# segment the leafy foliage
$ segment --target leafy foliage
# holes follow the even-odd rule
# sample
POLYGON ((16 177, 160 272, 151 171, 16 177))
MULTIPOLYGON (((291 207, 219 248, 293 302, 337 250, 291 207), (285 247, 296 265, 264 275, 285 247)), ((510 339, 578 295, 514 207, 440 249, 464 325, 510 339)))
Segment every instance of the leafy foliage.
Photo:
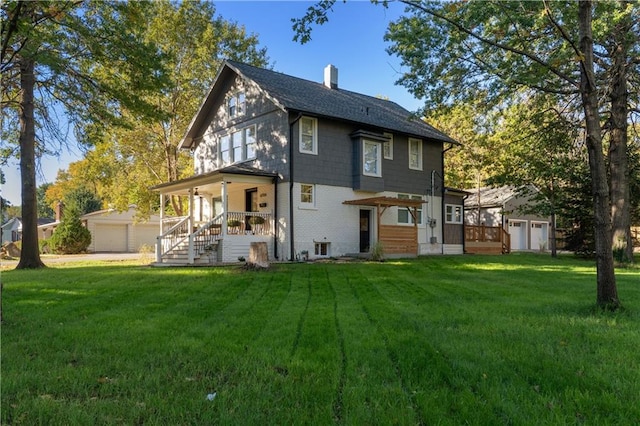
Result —
POLYGON ((79 211, 74 207, 67 207, 60 225, 58 226, 49 240, 49 247, 53 252, 61 254, 76 254, 85 252, 91 242, 91 235, 88 229, 82 223, 79 218, 79 211))
POLYGON ((0 69, 2 73, 2 155, 19 155, 21 166, 23 223, 23 250, 18 268, 37 268, 43 266, 38 254, 37 227, 37 204, 35 178, 36 158, 47 152, 59 151, 46 143, 55 141, 64 146, 68 129, 63 123, 71 123, 78 140, 89 144, 106 129, 127 124, 123 119, 125 113, 141 118, 160 114, 155 104, 144 99, 144 94, 161 90, 166 82, 162 56, 156 47, 140 36, 150 3, 141 2, 90 1, 3 1, 0 11, 3 23, 0 57, 0 69))

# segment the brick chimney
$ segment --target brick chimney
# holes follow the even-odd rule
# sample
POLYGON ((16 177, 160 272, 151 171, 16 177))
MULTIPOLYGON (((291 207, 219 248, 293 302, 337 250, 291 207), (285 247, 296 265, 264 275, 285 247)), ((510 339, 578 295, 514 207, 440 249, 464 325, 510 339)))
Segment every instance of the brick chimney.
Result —
POLYGON ((324 69, 324 85, 329 88, 334 89, 338 89, 338 69, 329 63, 324 69))
POLYGON ((63 203, 60 201, 58 201, 55 207, 55 220, 56 222, 60 222, 62 220, 63 210, 63 203))

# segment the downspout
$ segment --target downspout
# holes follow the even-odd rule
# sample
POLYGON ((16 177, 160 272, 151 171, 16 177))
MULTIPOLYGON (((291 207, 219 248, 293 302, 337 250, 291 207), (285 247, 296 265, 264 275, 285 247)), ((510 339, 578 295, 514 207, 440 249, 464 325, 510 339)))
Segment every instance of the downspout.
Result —
MULTIPOLYGON (((452 142, 448 148, 444 149, 441 153, 442 175, 442 184, 441 217, 441 242, 442 240, 441 249, 441 254, 444 254, 444 232, 446 216, 445 205, 445 189, 444 172, 445 156, 446 152, 450 150, 455 146, 452 142)), ((464 227, 463 229, 463 253, 464 251, 464 227)), ((462 214, 464 215, 464 198, 463 201, 463 208, 462 214)), ((464 226, 464 216, 463 217, 463 228, 464 226)))
POLYGON ((293 168, 294 164, 293 130, 293 126, 301 119, 303 113, 298 113, 295 119, 289 123, 289 178, 290 182, 289 189, 289 213, 290 253, 290 260, 295 261, 294 232, 294 215, 293 196, 294 176, 294 172, 293 168))
POLYGON ((278 250, 279 227, 278 224, 278 177, 273 177, 274 191, 274 219, 273 217, 274 223, 274 230, 275 232, 273 244, 273 250, 275 259, 279 259, 278 250))

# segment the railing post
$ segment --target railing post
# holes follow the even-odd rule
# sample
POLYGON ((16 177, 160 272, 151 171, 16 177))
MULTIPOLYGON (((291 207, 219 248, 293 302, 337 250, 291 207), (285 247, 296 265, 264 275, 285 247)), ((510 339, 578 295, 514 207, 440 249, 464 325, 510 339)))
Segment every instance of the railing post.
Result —
POLYGON ((189 234, 188 254, 188 263, 193 265, 195 257, 194 250, 194 245, 193 232, 189 234))
POLYGON ((162 259, 162 238, 161 236, 157 236, 156 247, 156 261, 157 263, 161 263, 162 259))
POLYGON ((223 209, 222 213, 221 236, 224 238, 227 234, 228 230, 227 229, 227 216, 228 212, 227 197, 227 190, 226 183, 223 179, 222 184, 221 192, 222 202, 222 209, 223 209))

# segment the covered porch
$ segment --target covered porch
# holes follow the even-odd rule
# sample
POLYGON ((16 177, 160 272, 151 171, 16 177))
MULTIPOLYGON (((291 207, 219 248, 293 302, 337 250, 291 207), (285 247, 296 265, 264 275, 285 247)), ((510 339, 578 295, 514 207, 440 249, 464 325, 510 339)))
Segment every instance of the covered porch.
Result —
POLYGON ((375 207, 376 215, 376 242, 382 244, 385 254, 394 255, 402 255, 417 256, 419 252, 417 220, 418 215, 417 211, 427 202, 421 200, 383 196, 344 201, 343 204, 351 205, 375 207), (382 223, 382 216, 388 208, 394 206, 406 208, 413 219, 413 226, 393 225, 386 225, 382 223))
POLYGON ((159 193, 161 209, 160 228, 156 246, 156 265, 201 264, 210 264, 236 262, 240 258, 248 259, 250 243, 255 242, 266 242, 269 249, 270 258, 275 252, 275 222, 277 189, 276 184, 278 175, 241 165, 233 165, 216 171, 165 184, 154 186, 153 190, 159 193), (179 197, 187 203, 182 215, 166 215, 166 206, 170 203, 171 197, 179 197))

